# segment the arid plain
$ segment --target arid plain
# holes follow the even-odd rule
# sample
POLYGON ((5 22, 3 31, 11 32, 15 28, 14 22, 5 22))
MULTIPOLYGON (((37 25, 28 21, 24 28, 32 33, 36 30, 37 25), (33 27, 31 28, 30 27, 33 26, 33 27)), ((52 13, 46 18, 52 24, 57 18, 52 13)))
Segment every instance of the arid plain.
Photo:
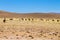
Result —
POLYGON ((0 40, 60 40, 60 14, 52 13, 34 13, 24 14, 20 13, 22 14, 17 13, 13 13, 9 12, 0 11, 0 40))

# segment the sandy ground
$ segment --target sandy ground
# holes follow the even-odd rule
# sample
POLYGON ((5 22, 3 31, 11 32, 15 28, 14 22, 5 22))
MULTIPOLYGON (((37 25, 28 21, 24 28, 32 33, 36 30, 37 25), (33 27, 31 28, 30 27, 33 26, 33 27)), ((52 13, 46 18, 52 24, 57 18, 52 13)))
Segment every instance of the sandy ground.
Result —
POLYGON ((20 23, 20 26, 19 24, 11 23, 12 24, 8 23, 4 23, 0 24, 0 40, 60 40, 60 24, 56 23, 50 23, 42 22, 36 23, 38 22, 34 23, 35 22, 29 23, 27 23, 23 22, 25 23, 20 23), (44 23, 44 24, 43 25, 43 23, 44 23), (3 24, 5 25, 2 25, 3 24))

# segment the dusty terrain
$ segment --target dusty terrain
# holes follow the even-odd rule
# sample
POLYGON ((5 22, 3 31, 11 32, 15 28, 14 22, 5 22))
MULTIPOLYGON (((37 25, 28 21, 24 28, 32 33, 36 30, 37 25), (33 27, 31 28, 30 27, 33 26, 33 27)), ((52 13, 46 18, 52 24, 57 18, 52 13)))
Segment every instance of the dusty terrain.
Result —
POLYGON ((52 12, 51 14, 49 13, 49 14, 46 13, 46 14, 43 14, 41 13, 41 14, 38 13, 38 14, 37 13, 34 13, 34 14, 17 14, 15 13, 15 14, 14 13, 4 12, 3 11, 0 11, 0 40, 60 40, 60 14, 53 14, 52 12), (17 20, 16 19, 14 20, 14 18, 17 18, 17 20), (18 20, 18 19, 21 19, 21 20, 18 20), (12 18, 12 19, 11 18, 12 18), (22 19, 23 18, 23 19, 22 19), (31 19, 30 18, 31 18, 31 19), (9 20, 8 20, 9 19, 9 20), (29 19, 29 20, 28 19, 29 19), (5 21, 4 21, 5 20, 5 21))

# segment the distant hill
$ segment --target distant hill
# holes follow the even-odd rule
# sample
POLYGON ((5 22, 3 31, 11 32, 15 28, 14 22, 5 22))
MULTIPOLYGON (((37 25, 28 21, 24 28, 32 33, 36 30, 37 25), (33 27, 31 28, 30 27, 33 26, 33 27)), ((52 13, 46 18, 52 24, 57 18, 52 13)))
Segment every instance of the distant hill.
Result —
POLYGON ((29 13, 25 14, 19 13, 14 13, 10 12, 0 11, 0 17, 34 17, 45 18, 60 18, 60 14, 56 13, 29 13))

